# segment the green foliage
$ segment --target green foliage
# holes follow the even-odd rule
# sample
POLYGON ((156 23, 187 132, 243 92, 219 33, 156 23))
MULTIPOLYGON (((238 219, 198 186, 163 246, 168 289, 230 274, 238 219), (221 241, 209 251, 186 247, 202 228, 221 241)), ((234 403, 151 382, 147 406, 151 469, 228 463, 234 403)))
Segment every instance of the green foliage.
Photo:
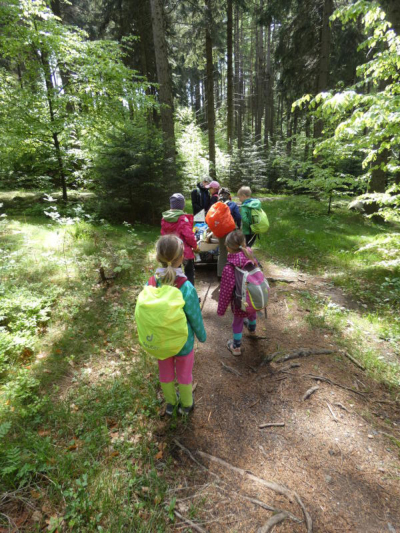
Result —
POLYGON ((117 42, 88 40, 87 35, 78 29, 65 25, 52 13, 43 0, 37 2, 14 0, 0 6, 0 16, 3 22, 0 43, 3 62, 0 71, 0 118, 2 125, 1 132, 0 153, 2 161, 0 178, 2 186, 46 187, 59 184, 63 172, 69 185, 77 186, 88 185, 91 181, 90 170, 97 139, 118 117, 125 118, 134 114, 146 114, 153 104, 152 99, 144 93, 148 85, 137 78, 135 73, 124 65, 122 50, 117 42))
POLYGON ((165 159, 164 148, 161 133, 155 127, 151 128, 145 121, 125 121, 116 126, 109 131, 99 146, 95 162, 94 171, 103 194, 104 200, 100 211, 103 216, 112 216, 121 220, 140 220, 151 223, 158 223, 161 213, 168 205, 168 198, 179 188, 179 182, 170 178, 170 167, 173 163, 165 159))
MULTIPOLYGON (((368 49, 372 59, 358 67, 357 72, 360 81, 343 91, 322 93, 313 98, 308 94, 294 104, 302 106, 308 102, 313 115, 318 119, 323 119, 325 130, 324 138, 316 145, 315 152, 321 160, 325 160, 331 153, 337 159, 362 156, 362 165, 365 173, 359 180, 359 185, 363 187, 363 192, 368 192, 367 201, 376 202, 382 207, 380 214, 386 218, 395 217, 393 209, 399 206, 398 190, 400 131, 399 91, 400 39, 390 28, 390 24, 385 20, 382 10, 375 4, 361 0, 342 7, 333 14, 332 20, 340 19, 345 24, 361 19, 366 36, 365 41, 360 45, 359 49, 368 49), (376 194, 368 189, 373 173, 379 169, 388 175, 386 194, 376 194)), ((335 174, 336 183, 340 182, 341 175, 335 174)), ((315 188, 320 185, 315 181, 315 188)))

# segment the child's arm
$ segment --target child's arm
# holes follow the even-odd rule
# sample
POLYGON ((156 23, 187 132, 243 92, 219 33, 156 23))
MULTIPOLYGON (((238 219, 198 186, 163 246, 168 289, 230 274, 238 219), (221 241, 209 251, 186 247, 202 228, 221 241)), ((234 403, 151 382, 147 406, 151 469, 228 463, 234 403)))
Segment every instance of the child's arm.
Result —
POLYGON ((250 226, 252 222, 251 217, 251 209, 245 206, 242 206, 241 211, 242 225, 243 229, 248 229, 250 232, 250 226))
POLYGON ((196 249, 198 245, 194 234, 192 228, 189 224, 185 224, 182 228, 180 233, 181 235, 182 240, 189 246, 193 249, 196 249))
POLYGON ((185 301, 184 311, 191 326, 196 336, 200 342, 206 342, 206 332, 205 330, 198 297, 197 293, 194 287, 189 283, 185 283, 184 287, 185 287, 184 297, 185 301))
POLYGON ((224 315, 231 301, 235 285, 235 279, 234 268, 228 264, 224 268, 222 275, 218 305, 217 313, 220 317, 224 315))

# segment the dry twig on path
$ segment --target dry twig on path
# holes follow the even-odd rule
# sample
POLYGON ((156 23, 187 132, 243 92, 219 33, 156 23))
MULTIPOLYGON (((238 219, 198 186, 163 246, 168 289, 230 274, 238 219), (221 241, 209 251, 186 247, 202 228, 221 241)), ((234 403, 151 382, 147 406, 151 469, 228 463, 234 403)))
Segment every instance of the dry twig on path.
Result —
POLYGON ((366 368, 354 358, 349 354, 347 352, 343 351, 342 354, 352 362, 359 368, 364 371, 366 370, 366 368))
POLYGON ((261 429, 269 427, 284 427, 285 425, 285 423, 283 422, 280 422, 276 423, 266 423, 259 425, 260 430, 261 429))
POLYGON ((319 390, 319 386, 315 386, 307 390, 302 399, 304 401, 309 398, 312 394, 318 390, 319 390))
POLYGON ((223 368, 237 376, 242 376, 242 374, 237 370, 225 364, 221 361, 220 361, 223 368))
POLYGON ((275 525, 276 525, 288 518, 288 514, 284 511, 281 512, 270 517, 268 521, 260 528, 259 528, 257 533, 267 533, 271 532, 275 525))
POLYGON ((200 456, 215 462, 233 471, 238 473, 242 476, 247 476, 251 480, 256 482, 266 487, 271 490, 288 498, 290 502, 296 501, 300 507, 305 518, 308 533, 312 533, 312 519, 299 496, 296 492, 276 483, 265 480, 254 475, 253 474, 242 469, 234 466, 221 459, 201 451, 196 451, 200 456))
POLYGON ((335 422, 339 422, 338 418, 337 418, 332 409, 329 403, 327 401, 326 403, 331 414, 335 422))
POLYGON ((359 395, 364 398, 365 398, 365 393, 356 390, 346 386, 340 384, 322 376, 318 376, 311 374, 307 374, 303 375, 306 377, 310 377, 312 379, 321 381, 326 382, 330 384, 349 391, 359 395))
POLYGON ((206 292, 206 294, 202 303, 201 310, 202 312, 203 310, 203 308, 205 304, 205 302, 207 298, 209 291, 211 287, 212 283, 210 281, 208 288, 206 292))

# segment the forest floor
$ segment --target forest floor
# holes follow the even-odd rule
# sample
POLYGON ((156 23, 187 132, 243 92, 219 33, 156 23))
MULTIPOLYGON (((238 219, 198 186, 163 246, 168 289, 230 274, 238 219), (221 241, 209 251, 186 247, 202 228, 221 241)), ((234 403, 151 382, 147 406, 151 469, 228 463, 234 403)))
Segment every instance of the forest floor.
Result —
MULTIPOLYGON (((198 290, 202 300, 204 319, 208 337, 206 344, 198 344, 195 357, 196 407, 187 424, 171 436, 168 419, 160 422, 158 438, 169 437, 180 482, 174 493, 176 498, 175 509, 182 516, 188 516, 188 509, 196 519, 196 531, 221 532, 273 531, 271 517, 285 519, 274 531, 297 533, 307 531, 306 516, 311 520, 314 533, 352 532, 375 533, 400 531, 400 459, 400 405, 384 386, 366 376, 364 371, 345 356, 334 333, 327 329, 311 327, 306 318, 311 311, 303 306, 300 296, 307 290, 331 296, 332 300, 353 308, 358 306, 327 280, 265 263, 267 276, 272 279, 268 318, 258 319, 258 340, 244 334, 244 353, 239 357, 232 356, 225 346, 231 335, 231 312, 221 319, 216 316, 219 287, 213 271, 197 269, 198 290), (280 363, 279 357, 302 350, 315 351, 309 356, 300 356, 280 363), (303 399, 306 391, 315 386, 319 388, 307 399, 303 399), (265 359, 277 352, 273 361, 264 365, 265 359), (270 422, 284 425, 260 428, 270 422), (281 514, 277 510, 288 511, 293 515, 281 514), (332 352, 318 354, 321 349, 332 352), (294 515, 303 523, 292 520, 294 515)), ((178 520, 175 531, 190 531, 189 523, 178 520)), ((387 350, 387 344, 380 339, 370 340, 383 350, 387 350)))

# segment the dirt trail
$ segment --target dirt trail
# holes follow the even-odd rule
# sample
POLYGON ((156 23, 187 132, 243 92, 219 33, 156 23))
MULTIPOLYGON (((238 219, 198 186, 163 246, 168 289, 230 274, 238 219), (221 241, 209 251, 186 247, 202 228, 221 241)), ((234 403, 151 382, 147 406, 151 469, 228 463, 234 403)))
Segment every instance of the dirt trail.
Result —
MULTIPOLYGON (((328 332, 310 329, 296 301, 298 290, 330 290, 322 280, 266 264, 267 276, 287 281, 272 283, 268 319, 258 319, 258 334, 268 338, 256 340, 244 335, 244 354, 240 357, 233 357, 226 348, 226 342, 231 336, 231 311, 222 319, 217 317, 218 286, 214 270, 197 270, 198 290, 203 302, 203 314, 208 336, 207 344, 197 346, 195 364, 196 408, 187 425, 176 434, 176 440, 194 455, 191 459, 186 451, 172 444, 173 454, 182 482, 177 494, 176 510, 187 519, 192 502, 199 511, 195 518, 199 531, 216 532, 257 532, 273 514, 249 498, 279 509, 289 511, 304 522, 298 523, 288 518, 271 529, 266 527, 264 531, 300 533, 307 531, 300 506, 242 473, 234 471, 197 453, 204 452, 267 481, 282 485, 296 492, 313 520, 313 532, 400 533, 400 472, 399 449, 388 434, 400 439, 400 404, 386 403, 390 397, 383 387, 368 379, 363 371, 338 352, 334 336, 328 332), (259 367, 264 357, 279 350, 284 354, 301 348, 333 350, 333 354, 317 355, 259 367), (327 382, 313 380, 308 374, 325 377, 333 382, 358 391, 353 392, 327 382), (317 384, 320 388, 306 400, 301 400, 306 391, 317 384), (258 428, 265 423, 285 423, 283 427, 258 428), (235 370, 239 375, 234 374, 223 365, 235 370), (193 459, 205 466, 207 470, 201 468, 193 459)), ((178 519, 175 531, 189 531, 190 525, 178 519)))

